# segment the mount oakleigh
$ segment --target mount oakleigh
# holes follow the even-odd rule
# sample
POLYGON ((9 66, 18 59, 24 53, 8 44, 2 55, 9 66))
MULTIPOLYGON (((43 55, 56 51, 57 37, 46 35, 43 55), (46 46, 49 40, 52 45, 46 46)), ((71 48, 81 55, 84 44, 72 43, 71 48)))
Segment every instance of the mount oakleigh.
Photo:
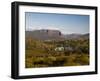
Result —
POLYGON ((82 34, 78 33, 65 34, 60 31, 61 30, 47 29, 40 29, 38 30, 34 30, 28 31, 30 30, 25 31, 25 67, 27 68, 44 67, 56 67, 61 66, 59 67, 64 66, 78 66, 89 65, 89 33, 82 34))

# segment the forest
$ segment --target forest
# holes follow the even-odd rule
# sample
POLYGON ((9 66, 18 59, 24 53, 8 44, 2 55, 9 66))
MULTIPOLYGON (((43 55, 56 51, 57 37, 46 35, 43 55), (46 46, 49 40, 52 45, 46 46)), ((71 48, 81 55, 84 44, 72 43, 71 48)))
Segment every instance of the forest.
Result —
POLYGON ((81 39, 77 39, 61 40, 40 40, 34 39, 30 37, 28 37, 27 39, 26 37, 25 43, 26 47, 25 45, 25 67, 28 68, 32 68, 47 67, 51 67, 66 66, 76 66, 89 65, 89 39, 79 38, 81 39))

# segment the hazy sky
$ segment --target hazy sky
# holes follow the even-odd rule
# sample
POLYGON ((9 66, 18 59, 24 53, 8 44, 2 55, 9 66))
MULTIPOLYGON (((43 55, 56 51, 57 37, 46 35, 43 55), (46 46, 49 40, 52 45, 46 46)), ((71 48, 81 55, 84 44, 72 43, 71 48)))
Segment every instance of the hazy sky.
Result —
POLYGON ((87 15, 78 15, 64 14, 57 14, 51 13, 53 14, 49 13, 37 13, 31 12, 27 12, 25 13, 26 23, 26 31, 31 30, 46 29, 50 29, 59 30, 64 34, 79 33, 83 34, 88 33, 89 33, 89 16, 87 15))

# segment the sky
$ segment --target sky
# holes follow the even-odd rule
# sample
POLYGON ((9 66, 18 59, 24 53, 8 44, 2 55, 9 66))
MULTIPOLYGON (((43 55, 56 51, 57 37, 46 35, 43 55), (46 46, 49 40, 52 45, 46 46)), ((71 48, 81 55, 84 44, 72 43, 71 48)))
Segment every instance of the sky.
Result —
POLYGON ((89 15, 81 15, 67 14, 63 14, 47 13, 43 13, 29 12, 25 12, 25 21, 26 31, 38 30, 43 29, 48 29, 59 30, 64 34, 73 34, 71 33, 84 34, 89 33, 89 15))

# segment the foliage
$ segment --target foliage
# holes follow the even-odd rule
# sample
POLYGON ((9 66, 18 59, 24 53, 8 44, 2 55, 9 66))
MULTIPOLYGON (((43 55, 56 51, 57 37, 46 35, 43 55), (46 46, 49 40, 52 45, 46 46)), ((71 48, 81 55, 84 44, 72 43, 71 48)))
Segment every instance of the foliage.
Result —
POLYGON ((74 66, 89 65, 89 39, 79 39, 75 40, 77 39, 71 40, 73 39, 67 40, 58 40, 60 41, 54 40, 48 41, 38 40, 30 38, 26 38, 26 48, 24 49, 26 49, 25 53, 26 51, 25 60, 25 64, 26 68, 41 67, 49 67, 64 66, 74 66), (55 51, 55 47, 56 48, 58 47, 62 47, 66 48, 69 47, 73 50, 65 49, 62 51, 55 51))

